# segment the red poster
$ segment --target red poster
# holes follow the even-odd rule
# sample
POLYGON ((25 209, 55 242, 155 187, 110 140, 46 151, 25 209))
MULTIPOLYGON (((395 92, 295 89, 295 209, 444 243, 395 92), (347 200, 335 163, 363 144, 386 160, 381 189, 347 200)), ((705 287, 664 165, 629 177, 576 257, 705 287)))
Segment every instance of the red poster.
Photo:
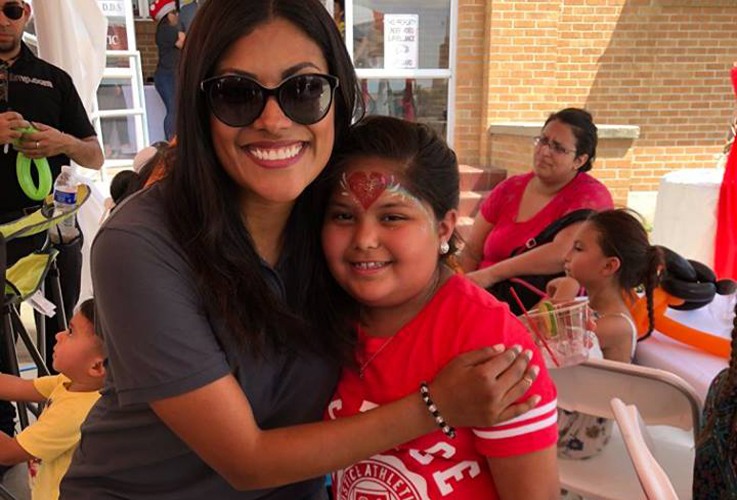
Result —
POLYGON ((127 31, 125 25, 116 25, 111 23, 108 25, 107 36, 107 50, 118 50, 123 51, 128 49, 127 31))

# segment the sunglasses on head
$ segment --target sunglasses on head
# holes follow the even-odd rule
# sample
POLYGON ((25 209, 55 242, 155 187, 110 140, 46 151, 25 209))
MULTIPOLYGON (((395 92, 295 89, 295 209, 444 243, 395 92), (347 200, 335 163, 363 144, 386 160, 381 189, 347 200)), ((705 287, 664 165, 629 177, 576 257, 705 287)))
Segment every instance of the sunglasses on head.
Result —
POLYGON ((20 19, 24 13, 24 9, 23 5, 19 4, 5 4, 2 8, 3 15, 9 19, 14 21, 20 19))
POLYGON ((201 82, 200 87, 205 94, 209 109, 218 120, 232 127, 244 127, 254 122, 262 113, 270 96, 274 96, 284 114, 292 121, 302 125, 310 125, 318 122, 326 116, 332 103, 335 89, 339 86, 339 79, 331 75, 319 74, 299 74, 287 78, 274 88, 266 88, 251 78, 239 75, 226 75, 209 78, 201 82))

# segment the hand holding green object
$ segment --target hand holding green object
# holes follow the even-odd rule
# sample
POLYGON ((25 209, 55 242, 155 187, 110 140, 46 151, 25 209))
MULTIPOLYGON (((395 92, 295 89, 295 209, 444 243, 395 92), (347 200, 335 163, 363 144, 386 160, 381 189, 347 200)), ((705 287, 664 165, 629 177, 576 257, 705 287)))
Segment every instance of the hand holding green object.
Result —
MULTIPOLYGON (((25 195, 31 199, 37 201, 43 200, 51 191, 52 183, 52 179, 50 167, 46 158, 40 158, 31 160, 22 153, 18 151, 16 162, 16 173, 19 184, 25 195), (36 167, 39 182, 37 187, 34 183, 31 174, 31 163, 36 167)), ((38 131, 33 127, 27 127, 20 130, 24 133, 33 133, 38 131)))

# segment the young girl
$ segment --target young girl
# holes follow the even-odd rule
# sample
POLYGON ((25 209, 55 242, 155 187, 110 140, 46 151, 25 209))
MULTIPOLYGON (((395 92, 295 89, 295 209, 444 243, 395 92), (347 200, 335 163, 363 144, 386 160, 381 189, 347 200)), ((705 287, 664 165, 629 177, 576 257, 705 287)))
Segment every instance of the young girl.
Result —
POLYGON ((555 451, 556 429, 555 390, 529 334, 500 302, 465 278, 454 274, 444 261, 457 250, 458 237, 454 231, 459 197, 459 176, 455 154, 429 127, 386 117, 371 117, 354 126, 344 147, 336 154, 337 173, 329 180, 330 195, 321 239, 331 273, 357 304, 358 343, 355 366, 344 370, 327 412, 331 420, 367 411, 419 390, 440 428, 433 432, 334 473, 333 488, 335 499, 370 498, 556 498, 558 487, 555 451), (518 418, 484 429, 452 428, 453 422, 443 420, 443 407, 434 405, 423 381, 432 379, 442 365, 457 354, 483 345, 519 345, 541 372, 529 391, 537 398, 536 408, 518 418))
MULTIPOLYGON (((653 330, 653 292, 659 281, 659 270, 663 262, 660 248, 650 245, 646 231, 638 219, 627 208, 599 212, 589 217, 578 230, 572 247, 565 257, 565 269, 568 276, 551 281, 547 290, 553 301, 563 301, 573 299, 578 293, 581 286, 585 287, 596 324, 596 334, 604 359, 630 363, 634 354, 637 332, 627 304, 627 299, 633 299, 636 287, 643 286, 648 308, 650 322, 649 331, 653 330)), ((569 458, 584 458, 597 454, 608 441, 612 422, 603 419, 561 410, 559 422, 559 455, 569 458)))

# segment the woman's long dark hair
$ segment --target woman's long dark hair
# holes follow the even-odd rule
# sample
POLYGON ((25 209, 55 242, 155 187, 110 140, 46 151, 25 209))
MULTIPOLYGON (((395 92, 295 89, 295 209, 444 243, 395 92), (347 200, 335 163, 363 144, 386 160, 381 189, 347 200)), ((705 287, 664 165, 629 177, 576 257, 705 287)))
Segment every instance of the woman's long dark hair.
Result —
POLYGON ((341 80, 334 96, 336 143, 345 135, 354 116, 361 114, 357 99, 360 93, 354 70, 342 39, 332 19, 318 0, 208 0, 199 10, 187 38, 181 61, 177 102, 177 152, 174 165, 163 185, 166 207, 174 236, 186 253, 207 307, 223 317, 232 337, 240 344, 257 353, 268 340, 278 347, 311 348, 343 359, 350 348, 350 329, 346 328, 345 313, 333 297, 334 285, 329 276, 320 245, 321 214, 316 213, 311 185, 297 200, 284 232, 284 244, 278 267, 284 281, 287 298, 286 304, 271 290, 262 275, 260 258, 244 223, 237 198, 239 188, 225 172, 215 153, 210 127, 210 116, 200 85, 200 81, 212 76, 218 62, 231 45, 257 27, 275 19, 287 20, 306 34, 320 47, 328 64, 328 72, 341 80))
POLYGON ((645 337, 650 335, 654 328, 654 315, 653 294, 660 281, 660 271, 665 262, 660 247, 650 245, 648 235, 641 221, 631 209, 613 209, 596 213, 588 218, 588 222, 592 224, 599 234, 598 241, 604 255, 608 257, 617 257, 620 261, 620 266, 616 278, 620 287, 630 293, 637 287, 643 285, 645 294, 649 323, 645 337))
MULTIPOLYGON (((715 402, 708 420, 705 422, 697 440, 697 446, 701 445, 707 440, 713 436, 714 428, 717 419, 720 415, 719 408, 727 402, 733 402, 737 400, 737 305, 735 302, 733 325, 731 336, 731 355, 728 370, 725 375, 726 379, 721 382, 718 393, 713 396, 715 402)), ((730 467, 737 458, 737 411, 731 417, 729 428, 730 430, 726 449, 725 451, 727 455, 719 458, 730 462, 730 467)), ((710 395, 709 400, 713 397, 710 395)))

